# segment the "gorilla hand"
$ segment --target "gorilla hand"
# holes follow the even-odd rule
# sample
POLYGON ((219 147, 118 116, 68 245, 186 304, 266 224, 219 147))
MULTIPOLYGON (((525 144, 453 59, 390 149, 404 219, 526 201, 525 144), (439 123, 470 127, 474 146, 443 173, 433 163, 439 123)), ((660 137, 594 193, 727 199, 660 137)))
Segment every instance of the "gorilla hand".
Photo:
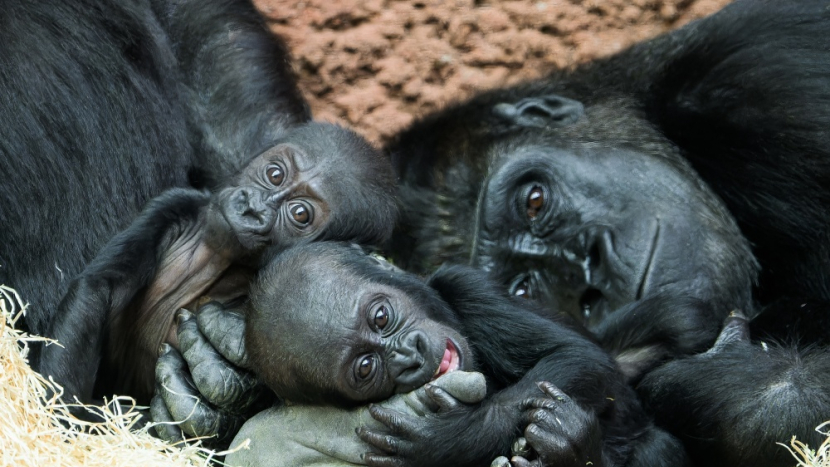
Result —
MULTIPOLYGON (((369 412, 373 419, 381 423, 386 431, 380 431, 374 427, 362 426, 356 430, 359 437, 377 452, 364 453, 362 462, 371 467, 401 467, 430 464, 420 459, 425 448, 445 437, 440 434, 446 431, 438 427, 448 414, 450 419, 463 414, 471 413, 476 406, 466 404, 479 402, 485 393, 470 397, 461 397, 457 394, 452 394, 432 383, 424 386, 424 394, 428 400, 420 401, 427 407, 434 411, 433 415, 416 416, 418 414, 408 414, 396 409, 374 404, 369 407, 369 412)), ((442 377, 455 376, 456 371, 442 377)))
POLYGON ((157 435, 169 441, 180 441, 185 437, 212 437, 206 445, 219 449, 226 447, 244 421, 264 405, 270 402, 269 393, 253 374, 241 368, 247 366, 244 342, 244 320, 241 314, 227 309, 214 301, 200 308, 196 318, 185 310, 179 312, 177 333, 181 354, 167 344, 163 346, 156 367, 156 392, 151 403, 151 414, 157 435))
POLYGON ((546 396, 529 398, 525 402, 525 419, 528 423, 524 433, 528 446, 534 450, 538 457, 533 462, 524 456, 514 455, 510 462, 513 467, 559 466, 572 467, 590 465, 601 467, 605 464, 602 451, 602 431, 594 414, 583 409, 557 387, 547 382, 540 382, 539 386, 546 396))

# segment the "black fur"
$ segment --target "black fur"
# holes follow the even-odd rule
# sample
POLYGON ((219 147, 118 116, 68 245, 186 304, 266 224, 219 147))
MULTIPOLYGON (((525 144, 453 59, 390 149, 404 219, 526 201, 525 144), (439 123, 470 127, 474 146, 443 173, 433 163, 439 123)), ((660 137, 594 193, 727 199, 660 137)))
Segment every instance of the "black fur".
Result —
POLYGON ((402 180, 401 199, 403 219, 389 250, 400 265, 418 271, 431 271, 446 261, 468 262, 485 268, 506 288, 526 294, 528 287, 516 274, 531 271, 529 285, 545 293, 537 295, 554 312, 568 311, 590 328, 634 380, 664 360, 705 351, 715 339, 724 317, 735 308, 752 317, 753 338, 783 339, 789 345, 764 352, 747 344, 716 358, 705 354, 660 367, 639 388, 660 422, 683 435, 701 466, 745 456, 761 465, 784 465, 782 449, 773 443, 787 441, 787 434, 814 440, 813 425, 828 413, 826 400, 813 388, 826 387, 827 352, 793 350, 791 343, 826 345, 827 302, 830 297, 830 148, 827 143, 830 118, 830 11, 824 1, 737 0, 715 15, 614 55, 525 84, 488 92, 416 123, 389 146, 402 180), (612 247, 625 252, 651 232, 635 217, 617 213, 632 207, 661 214, 657 221, 691 219, 677 234, 687 238, 664 244, 677 249, 663 261, 671 282, 651 293, 645 287, 585 318, 574 303, 590 306, 607 299, 608 282, 637 283, 643 250, 634 255, 605 255, 602 233, 612 232, 612 247), (544 193, 550 219, 522 204, 503 203, 499 190, 512 174, 533 180, 552 180, 544 193), (544 114, 534 110, 530 123, 520 111, 530 99, 546 103, 554 96, 583 106, 564 105, 540 127, 544 114), (676 180, 687 184, 679 201, 672 201, 673 190, 650 191, 665 179, 648 176, 647 168, 663 165, 676 180), (775 388, 784 400, 768 415, 760 403, 775 388), (597 157, 611 168, 588 170, 578 166, 597 157), (619 274, 605 274, 609 260, 623 259, 619 274), (607 175, 605 187, 586 182, 607 175))
POLYGON ((656 415, 657 422, 682 439, 697 466, 741 466, 780 467, 792 465, 792 455, 778 443, 789 445, 793 436, 816 450, 827 437, 815 430, 830 415, 830 395, 826 390, 830 381, 830 357, 826 348, 809 347, 801 350, 775 344, 751 344, 745 320, 728 323, 715 347, 708 352, 669 363, 647 375, 637 388, 645 404, 656 415))
POLYGON ((43 334, 70 281, 114 233, 126 227, 150 198, 171 187, 210 186, 212 181, 227 178, 289 126, 310 119, 307 108, 293 82, 284 46, 263 25, 251 3, 245 0, 158 2, 154 9, 167 15, 158 16, 148 1, 84 0, 69 3, 49 0, 38 2, 4 1, 0 35, 4 51, 3 72, 0 76, 0 164, 4 179, 0 195, 0 282, 15 287, 30 304, 26 319, 30 331, 43 334))

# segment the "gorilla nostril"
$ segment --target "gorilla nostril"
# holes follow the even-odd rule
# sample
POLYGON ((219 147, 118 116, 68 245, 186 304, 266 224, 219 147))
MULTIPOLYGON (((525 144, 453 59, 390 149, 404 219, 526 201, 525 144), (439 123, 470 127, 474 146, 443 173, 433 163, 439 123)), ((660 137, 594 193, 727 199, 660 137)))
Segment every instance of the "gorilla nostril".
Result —
POLYGON ((428 343, 424 335, 420 332, 416 332, 413 338, 414 342, 414 346, 417 353, 420 356, 424 355, 428 349, 428 343))
POLYGON ((247 217, 248 217, 259 222, 263 221, 262 220, 262 212, 255 209, 250 206, 247 206, 242 213, 242 216, 247 217))

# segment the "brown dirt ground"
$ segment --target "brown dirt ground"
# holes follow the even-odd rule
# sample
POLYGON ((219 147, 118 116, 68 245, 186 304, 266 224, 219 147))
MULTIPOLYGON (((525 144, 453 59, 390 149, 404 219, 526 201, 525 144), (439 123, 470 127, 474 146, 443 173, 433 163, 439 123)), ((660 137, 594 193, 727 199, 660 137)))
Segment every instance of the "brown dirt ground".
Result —
POLYGON ((284 37, 292 51, 302 90, 309 101, 316 118, 340 123, 362 133, 375 143, 381 143, 420 116, 479 91, 535 78, 554 67, 564 67, 616 52, 635 42, 649 38, 716 11, 727 4, 729 0, 549 0, 545 1, 429 0, 400 1, 390 0, 254 0, 274 31, 284 37))

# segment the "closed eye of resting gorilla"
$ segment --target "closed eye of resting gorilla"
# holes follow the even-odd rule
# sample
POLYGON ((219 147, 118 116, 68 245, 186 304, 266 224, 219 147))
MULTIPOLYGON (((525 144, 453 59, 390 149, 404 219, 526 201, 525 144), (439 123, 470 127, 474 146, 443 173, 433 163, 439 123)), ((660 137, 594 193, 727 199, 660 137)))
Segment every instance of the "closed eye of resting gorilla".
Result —
POLYGON ((545 453, 559 465, 685 465, 685 453, 670 436, 651 426, 610 357, 586 338, 556 322, 540 316, 524 303, 496 292, 480 271, 460 266, 442 268, 426 282, 350 246, 325 242, 298 246, 279 255, 262 268, 242 309, 245 315, 245 342, 251 367, 278 396, 294 402, 351 406, 379 400, 417 388, 450 371, 477 370, 488 379, 488 396, 481 404, 466 406, 431 417, 409 418, 375 406, 371 414, 390 428, 387 434, 362 428, 357 433, 376 451, 365 456, 368 465, 437 466, 480 466, 505 453, 536 408, 532 402, 543 397, 536 383, 547 380, 573 399, 551 397, 540 403, 563 414, 577 426, 561 427, 575 436, 555 446, 546 446, 545 453))
POLYGON ((174 313, 182 307, 192 307, 195 301, 205 294, 221 299, 244 295, 250 275, 264 249, 278 251, 299 243, 320 239, 345 239, 374 243, 383 241, 391 232, 395 214, 391 168, 387 160, 355 133, 330 124, 309 123, 291 130, 270 149, 255 157, 230 184, 213 195, 197 190, 174 189, 155 199, 129 228, 115 237, 72 284, 58 311, 48 335, 59 340, 64 347, 48 346, 43 351, 41 373, 55 377, 68 393, 89 401, 97 374, 108 391, 129 394, 146 403, 153 391, 153 368, 160 345, 166 341, 176 346, 174 313), (97 370, 103 356, 104 368, 97 370))
POLYGON ((724 316, 734 308, 753 314, 754 299, 766 304, 785 296, 828 300, 830 200, 830 157, 825 135, 830 116, 828 35, 830 15, 821 1, 790 3, 738 0, 713 16, 615 55, 514 88, 492 91, 423 120, 404 133, 389 147, 401 178, 402 219, 389 252, 405 269, 427 273, 446 261, 467 262, 482 268, 514 294, 539 300, 554 312, 563 311, 592 330, 607 348, 616 351, 626 372, 634 378, 665 358, 705 350, 713 342, 724 316))

